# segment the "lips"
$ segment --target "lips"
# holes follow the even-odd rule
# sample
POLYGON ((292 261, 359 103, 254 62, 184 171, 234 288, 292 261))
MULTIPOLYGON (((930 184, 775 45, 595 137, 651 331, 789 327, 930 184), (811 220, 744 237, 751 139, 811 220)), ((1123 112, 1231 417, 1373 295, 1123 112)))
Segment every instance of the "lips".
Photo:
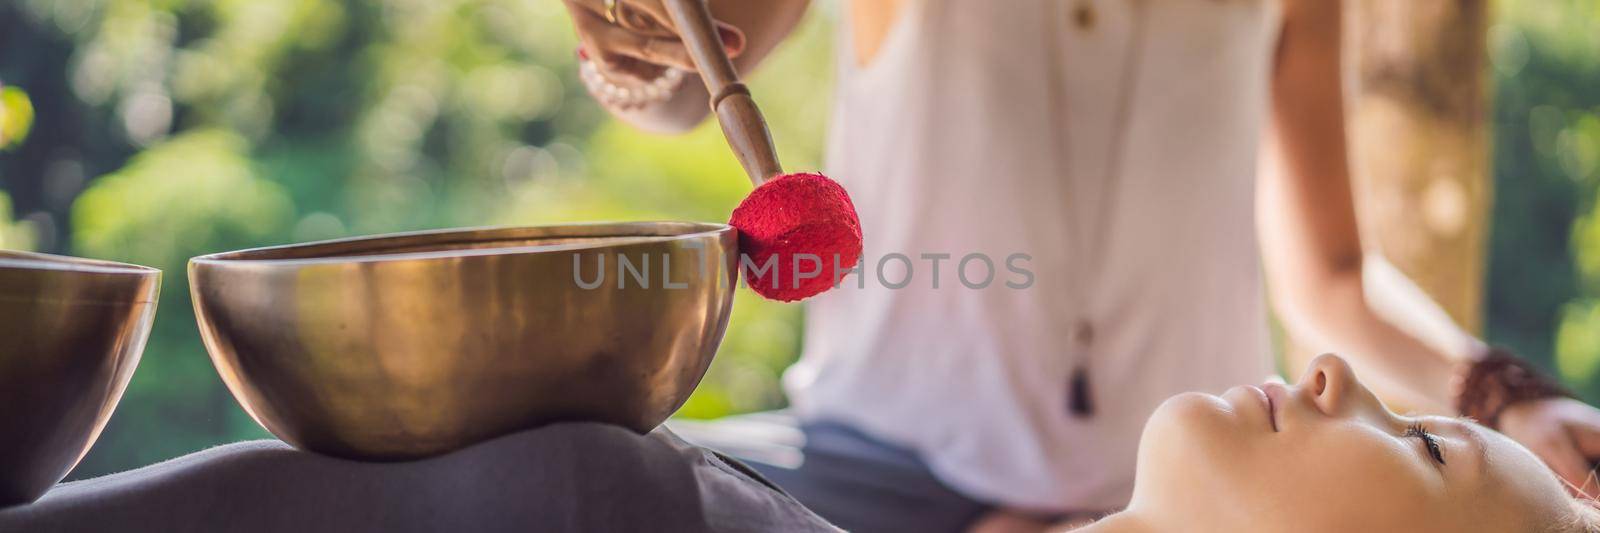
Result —
POLYGON ((1275 414, 1275 407, 1270 395, 1261 387, 1245 385, 1243 388, 1248 390, 1255 397, 1260 401, 1265 409, 1269 425, 1275 433, 1278 431, 1275 414))
POLYGON ((1278 408, 1282 400, 1287 398, 1289 390, 1282 383, 1274 382, 1266 382, 1256 389, 1261 391, 1267 407, 1268 418, 1274 432, 1281 431, 1278 424, 1278 408))

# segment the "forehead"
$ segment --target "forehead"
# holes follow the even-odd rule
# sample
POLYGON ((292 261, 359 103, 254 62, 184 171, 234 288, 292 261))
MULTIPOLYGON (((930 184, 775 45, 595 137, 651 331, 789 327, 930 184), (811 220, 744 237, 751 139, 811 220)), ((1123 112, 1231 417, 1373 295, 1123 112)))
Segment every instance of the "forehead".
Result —
POLYGON ((1524 447, 1502 434, 1472 424, 1471 430, 1483 447, 1483 464, 1484 476, 1488 485, 1504 485, 1509 481, 1512 488, 1524 488, 1530 491, 1541 492, 1548 490, 1561 488, 1555 477, 1541 460, 1524 447))
POLYGON ((1542 461, 1525 448, 1500 433, 1472 424, 1471 428, 1483 447, 1481 475, 1476 487, 1488 500, 1471 508, 1474 514, 1490 519, 1497 517, 1518 517, 1517 523, 1530 526, 1534 523, 1557 519, 1570 515, 1572 500, 1556 477, 1542 461))

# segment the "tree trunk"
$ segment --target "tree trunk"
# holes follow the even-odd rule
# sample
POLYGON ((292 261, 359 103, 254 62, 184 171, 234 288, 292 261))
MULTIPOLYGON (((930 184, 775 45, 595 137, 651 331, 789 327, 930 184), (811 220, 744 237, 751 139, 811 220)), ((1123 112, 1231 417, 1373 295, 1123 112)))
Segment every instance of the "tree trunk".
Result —
POLYGON ((1413 279, 1463 327, 1474 332, 1481 331, 1488 221, 1492 199, 1488 111, 1489 95, 1486 65, 1487 0, 1353 0, 1347 4, 1346 63, 1349 81, 1347 107, 1354 185, 1364 241, 1413 279))

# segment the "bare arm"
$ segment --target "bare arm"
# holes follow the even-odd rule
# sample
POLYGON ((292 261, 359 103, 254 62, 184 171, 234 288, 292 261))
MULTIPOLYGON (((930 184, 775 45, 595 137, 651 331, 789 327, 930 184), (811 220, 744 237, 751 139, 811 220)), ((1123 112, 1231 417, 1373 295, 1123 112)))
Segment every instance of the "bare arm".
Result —
POLYGON ((1285 0, 1285 18, 1273 80, 1270 130, 1265 139, 1264 166, 1258 193, 1258 217, 1266 271, 1276 307, 1291 334, 1317 351, 1339 351, 1369 378, 1386 401, 1402 408, 1441 414, 1454 414, 1450 381, 1456 362, 1482 355, 1483 344, 1451 322, 1431 300, 1395 269, 1378 259, 1369 273, 1358 229, 1349 173, 1342 88, 1341 23, 1342 2, 1333 0, 1285 0))
MULTIPOLYGON (((585 50, 603 73, 616 78, 653 78, 666 66, 692 71, 694 67, 664 12, 659 0, 618 0, 628 9, 637 10, 650 23, 649 27, 631 30, 604 20, 601 0, 565 0, 585 50)), ((808 6, 810 0, 708 0, 720 27, 727 29, 724 40, 741 74, 750 72, 793 31, 808 6)), ((708 115, 708 95, 697 79, 687 79, 669 100, 639 108, 628 109, 607 105, 607 110, 621 120, 642 129, 659 132, 682 132, 692 128, 708 115)))

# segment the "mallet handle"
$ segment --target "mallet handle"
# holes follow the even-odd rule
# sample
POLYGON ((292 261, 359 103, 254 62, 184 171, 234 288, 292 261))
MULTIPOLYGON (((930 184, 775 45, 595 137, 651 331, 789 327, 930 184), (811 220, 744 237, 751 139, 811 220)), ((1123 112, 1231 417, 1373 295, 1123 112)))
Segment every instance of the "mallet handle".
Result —
POLYGON ((737 73, 721 42, 706 0, 664 0, 664 4, 691 56, 709 93, 711 110, 716 114, 728 143, 753 183, 757 185, 782 173, 768 127, 748 88, 740 81, 737 73))

